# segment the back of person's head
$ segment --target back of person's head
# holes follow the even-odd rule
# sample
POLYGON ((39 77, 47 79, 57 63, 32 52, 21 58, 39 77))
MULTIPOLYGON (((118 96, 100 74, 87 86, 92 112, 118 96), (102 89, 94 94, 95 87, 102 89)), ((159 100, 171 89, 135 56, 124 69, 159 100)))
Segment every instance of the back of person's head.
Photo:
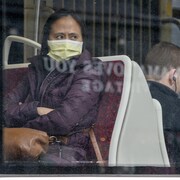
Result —
POLYGON ((82 37, 84 40, 85 26, 79 15, 74 11, 73 10, 61 9, 57 11, 50 15, 45 24, 43 30, 43 36, 41 45, 42 45, 41 51, 41 55, 47 55, 47 54, 49 50, 48 46, 47 41, 48 40, 51 29, 52 24, 56 21, 64 17, 71 16, 79 25, 81 30, 82 36, 82 37))
POLYGON ((171 68, 175 68, 176 69, 180 67, 180 47, 168 42, 160 42, 152 47, 152 48, 148 53, 145 59, 146 75, 147 78, 151 78, 157 80, 159 80, 161 77, 162 79, 163 74, 170 70, 171 68))

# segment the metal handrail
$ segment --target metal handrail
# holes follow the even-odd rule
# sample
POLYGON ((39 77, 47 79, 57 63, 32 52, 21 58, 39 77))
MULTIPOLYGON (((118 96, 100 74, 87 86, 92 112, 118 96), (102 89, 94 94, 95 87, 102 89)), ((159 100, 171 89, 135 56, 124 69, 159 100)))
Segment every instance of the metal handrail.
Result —
POLYGON ((170 18, 162 18, 161 20, 161 24, 165 24, 170 23, 176 24, 180 31, 180 20, 176 18, 172 17, 168 17, 170 18))
MULTIPOLYGON (((9 35, 11 36, 8 36, 5 40, 3 48, 3 68, 13 68, 13 66, 12 65, 8 65, 8 61, 9 53, 12 42, 17 42, 25 44, 38 49, 40 50, 41 49, 41 45, 38 43, 30 39, 24 37, 13 35, 9 35)), ((18 64, 19 68, 20 67, 23 66, 21 67, 27 66, 28 63, 21 63, 23 64, 18 64)))

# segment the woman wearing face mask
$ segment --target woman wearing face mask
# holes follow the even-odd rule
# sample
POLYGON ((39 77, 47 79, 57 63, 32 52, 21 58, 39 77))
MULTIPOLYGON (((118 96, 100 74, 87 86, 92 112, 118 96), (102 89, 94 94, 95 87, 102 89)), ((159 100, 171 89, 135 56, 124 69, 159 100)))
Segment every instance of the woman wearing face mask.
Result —
POLYGON ((59 10, 50 16, 44 26, 41 54, 30 59, 29 70, 27 76, 23 80, 5 99, 5 119, 7 127, 25 127, 45 131, 52 139, 53 143, 50 143, 49 150, 44 156, 40 157, 40 162, 51 163, 62 165, 72 165, 86 160, 86 150, 89 140, 88 130, 96 121, 99 103, 103 88, 92 88, 92 84, 95 82, 101 82, 101 86, 104 82, 104 79, 101 67, 101 64, 99 60, 92 60, 89 52, 84 47, 84 27, 78 16, 74 12, 65 10, 59 10))

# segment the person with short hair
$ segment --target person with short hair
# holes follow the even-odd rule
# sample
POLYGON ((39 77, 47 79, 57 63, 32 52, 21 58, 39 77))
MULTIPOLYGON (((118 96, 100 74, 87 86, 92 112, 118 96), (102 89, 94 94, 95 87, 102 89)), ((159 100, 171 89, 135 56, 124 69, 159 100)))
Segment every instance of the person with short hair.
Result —
POLYGON ((152 48, 148 53, 145 60, 146 76, 152 97, 152 98, 157 99, 160 103, 162 107, 163 125, 164 132, 166 145, 171 165, 172 166, 176 166, 180 165, 180 136, 177 135, 180 133, 180 95, 179 97, 180 91, 180 47, 168 42, 160 42, 152 47, 152 48))

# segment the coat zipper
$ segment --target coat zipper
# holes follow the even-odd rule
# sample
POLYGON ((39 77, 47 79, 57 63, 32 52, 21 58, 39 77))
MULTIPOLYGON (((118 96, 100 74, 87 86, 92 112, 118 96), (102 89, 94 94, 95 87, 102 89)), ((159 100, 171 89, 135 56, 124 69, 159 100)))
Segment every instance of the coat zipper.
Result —
MULTIPOLYGON (((43 89, 42 95, 40 101, 40 106, 42 106, 43 99, 46 91, 47 89, 50 85, 55 79, 55 77, 51 82, 50 81, 44 90, 43 89)), ((43 81, 41 86, 40 89, 44 86, 44 84, 52 73, 53 73, 54 70, 52 70, 46 77, 43 81)))

